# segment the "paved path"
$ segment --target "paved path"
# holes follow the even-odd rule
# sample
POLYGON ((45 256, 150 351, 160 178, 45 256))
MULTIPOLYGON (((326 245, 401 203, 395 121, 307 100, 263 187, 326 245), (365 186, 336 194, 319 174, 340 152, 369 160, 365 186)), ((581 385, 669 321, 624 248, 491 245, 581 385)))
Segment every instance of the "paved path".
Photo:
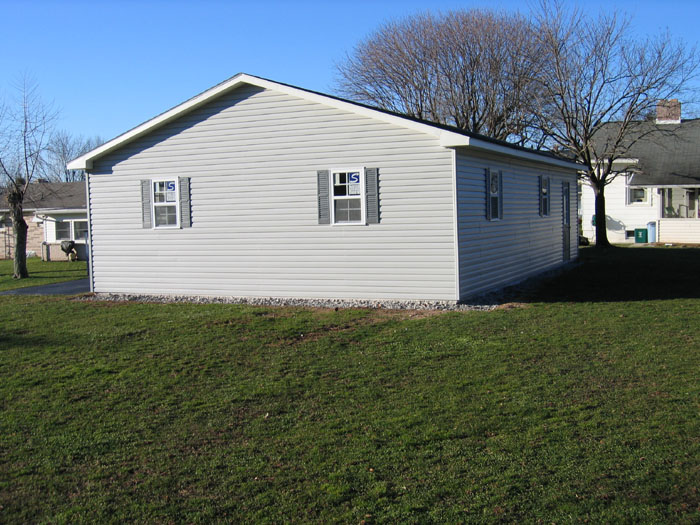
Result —
POLYGON ((70 295, 89 292, 89 280, 87 278, 77 280, 51 284, 28 287, 0 292, 0 295, 70 295))

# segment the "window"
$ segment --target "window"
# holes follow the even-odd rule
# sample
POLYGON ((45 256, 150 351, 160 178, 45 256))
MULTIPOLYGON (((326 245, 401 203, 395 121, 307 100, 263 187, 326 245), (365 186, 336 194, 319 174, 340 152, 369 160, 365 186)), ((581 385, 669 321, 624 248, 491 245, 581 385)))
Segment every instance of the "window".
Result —
POLYGON ((642 188, 628 187, 628 205, 639 203, 648 203, 648 193, 646 188, 642 188))
POLYGON ((140 180, 142 220, 142 228, 147 229, 159 228, 164 229, 168 228, 175 229, 192 227, 192 212, 190 198, 190 177, 180 177, 173 179, 148 179, 140 180))
POLYGON ((178 227, 178 211, 179 205, 177 184, 177 180, 162 180, 160 181, 153 181, 153 215, 155 227, 178 227))
POLYGON ((62 221, 60 222, 56 222, 55 226, 56 232, 56 240, 59 241, 67 240, 71 240, 71 221, 62 221))
POLYGON ((87 227, 87 221, 73 221, 73 236, 74 240, 85 240, 87 237, 88 228, 87 227))
POLYGON ((364 213, 364 198, 365 198, 363 169, 352 169, 350 170, 331 170, 331 177, 332 199, 332 215, 334 224, 365 224, 364 213))
POLYGON ((540 176, 539 179, 540 194, 539 197, 539 212, 541 216, 550 216, 550 177, 540 176))
POLYGON ((487 211, 486 215, 488 220, 497 220, 502 219, 502 175, 500 171, 486 169, 487 185, 487 198, 486 205, 487 211))
POLYGON ((380 224, 379 168, 357 168, 355 169, 325 169, 317 171, 317 182, 318 224, 359 225, 365 225, 380 224))
POLYGON ((55 235, 56 241, 71 240, 78 242, 84 242, 87 238, 87 233, 88 229, 86 220, 79 220, 67 219, 65 220, 60 220, 55 222, 55 235))

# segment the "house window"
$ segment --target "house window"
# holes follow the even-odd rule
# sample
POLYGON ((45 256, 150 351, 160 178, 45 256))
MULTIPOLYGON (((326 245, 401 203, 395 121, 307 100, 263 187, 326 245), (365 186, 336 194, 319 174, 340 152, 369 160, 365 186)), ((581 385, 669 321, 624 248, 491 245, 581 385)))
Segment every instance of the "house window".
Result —
POLYGON ((634 239, 635 237, 635 231, 633 230, 626 230, 625 233, 625 238, 628 239, 634 239))
POLYGON ((177 180, 160 180, 152 182, 153 194, 153 215, 155 227, 179 227, 179 209, 177 180))
POLYGON ((55 222, 55 237, 56 241, 72 240, 78 242, 84 242, 87 237, 87 221, 83 220, 63 220, 55 222))
POLYGON ((331 170, 330 174, 331 178, 332 198, 332 222, 335 224, 365 224, 365 196, 364 185, 365 183, 362 169, 351 169, 347 170, 331 170))
POLYGON ((85 240, 87 237, 88 228, 87 227, 87 221, 73 221, 73 240, 85 240))
POLYGON ((60 222, 56 222, 55 228, 56 232, 56 240, 59 241, 67 240, 71 240, 71 221, 62 221, 60 222))
POLYGON ((539 195, 539 210, 541 216, 550 216, 550 177, 540 176, 539 179, 540 194, 539 195))
POLYGON ((487 180, 487 220, 497 220, 502 219, 502 210, 501 206, 502 200, 502 177, 501 172, 493 170, 486 170, 487 180))
POLYGON ((646 188, 627 187, 627 193, 628 197, 627 204, 629 205, 637 203, 648 203, 648 192, 646 188))

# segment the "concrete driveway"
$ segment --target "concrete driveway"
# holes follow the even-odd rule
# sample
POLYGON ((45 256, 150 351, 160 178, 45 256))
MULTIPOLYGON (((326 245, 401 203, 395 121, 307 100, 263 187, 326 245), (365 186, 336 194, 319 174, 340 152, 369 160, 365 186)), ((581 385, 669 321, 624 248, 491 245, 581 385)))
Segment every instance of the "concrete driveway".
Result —
POLYGON ((28 287, 0 292, 0 295, 71 295, 89 292, 89 280, 87 278, 77 280, 51 284, 28 287))

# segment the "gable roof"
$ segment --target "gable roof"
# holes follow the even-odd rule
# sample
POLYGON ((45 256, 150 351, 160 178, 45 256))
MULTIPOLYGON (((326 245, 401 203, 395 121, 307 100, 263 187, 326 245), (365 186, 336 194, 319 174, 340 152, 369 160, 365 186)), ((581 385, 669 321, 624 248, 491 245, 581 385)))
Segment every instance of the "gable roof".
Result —
POLYGON ((246 84, 283 93, 328 106, 366 116, 403 127, 426 133, 438 138, 442 147, 470 147, 571 169, 579 169, 578 164, 550 153, 525 148, 449 126, 418 119, 325 94, 277 82, 244 73, 240 73, 141 124, 68 163, 68 169, 91 169, 94 161, 163 125, 172 121, 226 93, 246 84))
MULTIPOLYGON (((630 160, 635 160, 632 179, 628 182, 630 186, 700 186, 700 119, 684 120, 679 124, 658 124, 653 121, 639 122, 630 132, 624 158, 630 160)), ((619 128, 619 123, 612 123, 602 127, 595 138, 597 148, 601 151, 605 151, 605 145, 619 128)))
MULTIPOLYGON (((30 183, 25 194, 23 207, 24 211, 53 210, 70 210, 87 209, 85 182, 52 183, 46 182, 37 182, 35 183, 30 183)), ((4 194, 0 196, 0 211, 9 211, 6 195, 4 194)))

